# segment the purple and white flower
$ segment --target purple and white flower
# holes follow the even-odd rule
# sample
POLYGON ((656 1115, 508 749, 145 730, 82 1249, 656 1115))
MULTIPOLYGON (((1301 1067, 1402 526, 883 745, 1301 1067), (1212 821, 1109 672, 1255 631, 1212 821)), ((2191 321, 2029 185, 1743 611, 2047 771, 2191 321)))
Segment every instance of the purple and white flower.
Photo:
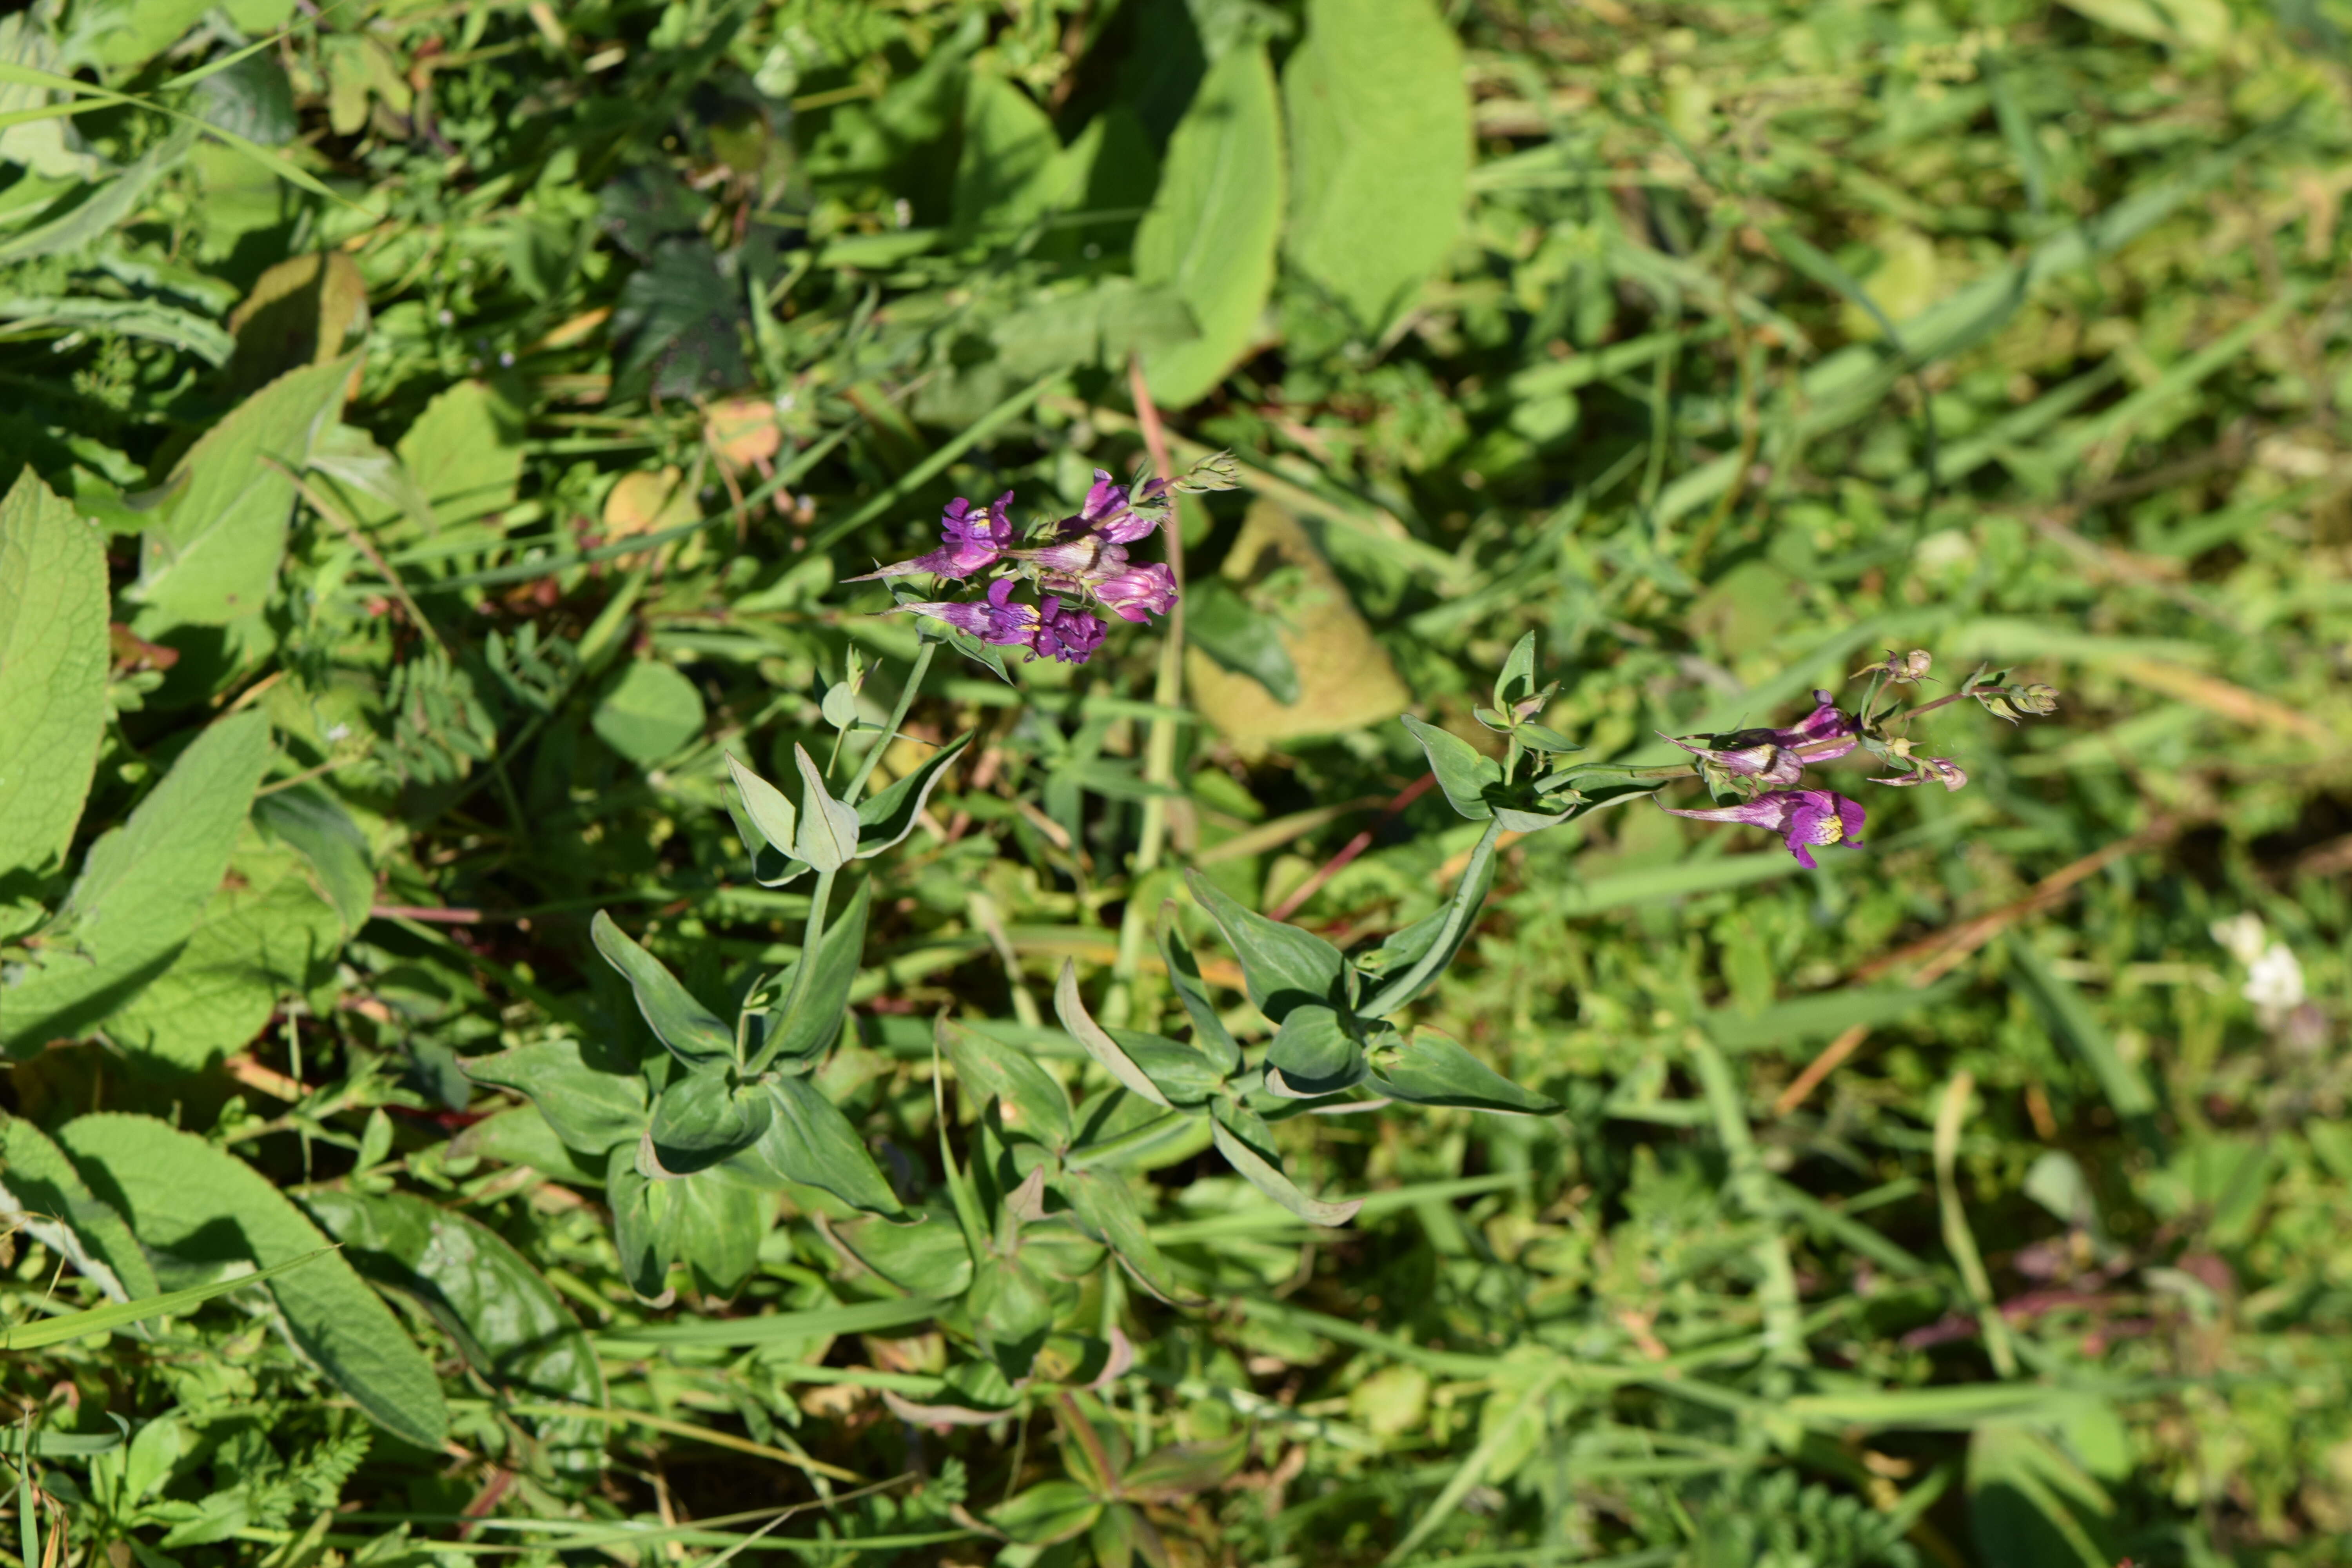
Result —
POLYGON ((1740 823, 1771 828, 1781 836, 1785 846, 1803 868, 1816 868, 1811 847, 1840 844, 1858 845, 1866 813, 1859 803, 1829 791, 1814 789, 1784 789, 1769 792, 1739 805, 1720 807, 1690 809, 1663 808, 1676 816, 1704 821, 1740 823))
POLYGON ((1661 737, 1727 773, 1781 789, 1796 785, 1806 765, 1836 760, 1851 752, 1859 742, 1859 729, 1852 716, 1836 707, 1833 693, 1818 689, 1812 694, 1817 707, 1794 727, 1753 729, 1694 738, 1711 743, 1704 746, 1661 732, 1661 737))

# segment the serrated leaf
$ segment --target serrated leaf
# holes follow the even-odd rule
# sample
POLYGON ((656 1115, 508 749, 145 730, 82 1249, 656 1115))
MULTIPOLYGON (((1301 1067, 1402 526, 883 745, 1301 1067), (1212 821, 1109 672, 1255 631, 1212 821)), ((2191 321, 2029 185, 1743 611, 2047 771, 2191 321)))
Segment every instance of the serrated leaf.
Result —
MULTIPOLYGON (((756 1066, 813 1063, 832 1048, 843 1029, 849 995, 863 953, 873 886, 870 879, 861 882, 846 908, 834 918, 823 932, 809 990, 790 1017, 779 1010, 769 1014, 756 1066)), ((780 997, 790 998, 803 957, 798 954, 773 985, 780 997)))
POLYGON ((0 1211, 51 1251, 68 1260, 114 1301, 154 1296, 160 1289, 149 1262, 118 1213, 91 1194, 62 1151, 33 1123, 16 1116, 0 1121, 0 1211))
POLYGON ((1272 287, 1284 200, 1285 169, 1275 79, 1263 44, 1232 47, 1210 68, 1169 141, 1158 192, 1133 240, 1134 277, 1144 287, 1167 287, 1184 303, 1200 336, 1149 353, 1143 359, 1151 394, 1163 406, 1184 407, 1209 393, 1254 342, 1272 287))
POLYGON ((1367 1070, 1362 1048, 1338 1011, 1322 1005, 1302 1005, 1292 1010, 1282 1023, 1264 1061, 1267 1090, 1289 1099, 1317 1098, 1343 1091, 1364 1079, 1367 1070))
MULTIPOLYGON (((57 1140, 95 1193, 120 1212, 164 1275, 211 1273, 227 1263, 247 1262, 264 1267, 288 1262, 324 1247, 326 1238, 268 1179, 232 1155, 151 1117, 103 1112, 79 1118, 61 1128, 57 1140)), ((372 1420, 405 1441, 436 1452, 447 1436, 447 1416, 437 1376, 391 1312, 343 1259, 331 1255, 273 1279, 268 1285, 296 1343, 372 1420)))
POLYGON ((646 1133, 663 1169, 685 1176, 714 1166, 760 1141, 772 1116, 772 1100, 759 1085, 738 1086, 724 1065, 713 1064, 675 1075, 655 1100, 646 1133))
POLYGON ((1246 1108, 1219 1103, 1212 1105, 1212 1135, 1215 1145, 1236 1173, 1286 1210, 1313 1224, 1332 1226, 1347 1224, 1363 1205, 1360 1199, 1329 1202, 1309 1198, 1297 1188, 1282 1171, 1265 1122, 1246 1108))
POLYGON ((1439 267, 1461 230, 1466 210, 1472 122, 1459 41, 1432 0, 1308 0, 1307 37, 1286 62, 1282 85, 1295 184, 1286 250, 1291 263, 1331 292, 1368 332, 1384 329, 1422 281, 1439 267))
POLYGON ((641 1012, 655 1033, 672 1052, 688 1065, 733 1059, 735 1052, 735 1032, 688 992, 666 965, 619 929, 605 911, 599 910, 592 922, 592 939, 600 952, 629 983, 641 1012))
POLYGON ((0 1045, 16 1048, 79 1036, 116 1010, 168 967, 222 880, 269 752, 269 729, 264 715, 251 711, 215 721, 182 753, 164 778, 121 825, 93 843, 63 910, 81 952, 58 953, 47 966, 0 990, 0 1045))
POLYGON ((649 1109, 645 1080, 637 1075, 600 1072, 585 1063, 576 1040, 560 1038, 537 1042, 487 1056, 461 1060, 461 1066, 470 1079, 488 1086, 510 1089, 529 1097, 541 1117, 567 1147, 599 1155, 618 1145, 633 1145, 646 1127, 649 1109))
MULTIPOLYGON (((363 1194, 342 1187, 309 1192, 301 1202, 311 1216, 347 1248, 345 1255, 362 1276, 406 1293, 449 1331, 476 1372, 511 1395, 602 1407, 606 1391, 595 1352, 570 1310, 536 1268, 497 1233, 467 1215, 406 1194, 363 1194)), ((579 1417, 541 1416, 534 1424, 558 1466, 570 1470, 593 1470, 601 1465, 606 1424, 579 1417)))
POLYGON ((796 743, 793 755, 804 786, 793 852, 821 873, 837 870, 857 854, 860 825, 856 809, 835 799, 826 787, 823 776, 804 749, 796 743))
POLYGON ((1074 962, 1066 960, 1056 984, 1055 998, 1055 1012, 1064 1027, 1088 1055, 1121 1086, 1149 1102, 1164 1108, 1171 1106, 1168 1097, 1088 1013, 1078 990, 1074 962))
POLYGON ((1005 1121, 1057 1152, 1068 1148, 1074 1130, 1068 1099, 1062 1087, 1028 1056, 983 1035, 960 1027, 942 1016, 937 1026, 938 1040, 969 1094, 1002 1100, 1016 1113, 1005 1121))
POLYGON ((1501 763, 1482 754, 1458 736, 1405 714, 1400 720, 1423 748, 1442 791, 1456 814, 1474 821, 1484 821, 1494 814, 1486 796, 1488 790, 1502 784, 1501 763))
POLYGON ((173 470, 173 483, 185 475, 185 487, 161 522, 147 531, 142 549, 140 578, 131 595, 145 608, 137 624, 143 637, 179 625, 221 626, 260 612, 267 604, 284 550, 296 498, 293 475, 302 473, 321 437, 334 425, 358 358, 355 354, 289 371, 254 394, 201 437, 173 470))
POLYGON ((68 502, 57 498, 27 467, 0 501, 0 876, 21 868, 44 868, 67 851, 90 785, 108 715, 108 584, 102 538, 68 502))
POLYGON ((949 742, 907 774, 858 804, 859 837, 857 857, 870 858, 901 842, 914 830, 918 818, 945 772, 971 741, 969 732, 949 742))
POLYGON ((1213 1006, 1193 955, 1178 925, 1176 904, 1172 900, 1162 901, 1158 926, 1158 942, 1170 983, 1194 1028, 1192 1045, 1223 1074, 1229 1077, 1243 1067, 1244 1055, 1213 1006))
POLYGON ((1311 1004, 1335 1007, 1344 1002, 1345 959, 1329 942, 1301 929, 1247 910, 1211 880, 1195 871, 1188 873, 1188 883, 1196 900, 1211 913, 1242 965, 1250 999, 1268 1019, 1278 1025, 1294 1007, 1311 1004))
POLYGON ((1520 1087, 1494 1072, 1450 1037, 1423 1026, 1394 1048, 1372 1075, 1374 1088, 1391 1098, 1412 1103, 1533 1115, 1554 1115, 1563 1109, 1559 1103, 1520 1087))

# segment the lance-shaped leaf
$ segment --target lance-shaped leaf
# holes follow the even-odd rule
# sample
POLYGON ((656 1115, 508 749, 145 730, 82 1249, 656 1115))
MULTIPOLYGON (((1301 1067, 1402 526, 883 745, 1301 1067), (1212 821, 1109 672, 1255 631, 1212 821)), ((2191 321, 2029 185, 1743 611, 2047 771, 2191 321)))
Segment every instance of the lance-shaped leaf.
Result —
POLYGON ((1155 1105, 1169 1108, 1172 1102, 1119 1045, 1093 1019, 1086 1008, 1078 990, 1074 962, 1066 960, 1055 993, 1055 1010, 1063 1026, 1094 1060, 1125 1089, 1155 1105))
POLYGON ((1460 737, 1406 714, 1400 720, 1423 748, 1440 787, 1455 812, 1467 819, 1484 821, 1494 814, 1486 796, 1488 790, 1502 784, 1501 763, 1482 754, 1460 737))
POLYGON ((566 1147, 600 1154, 619 1144, 633 1144, 646 1127, 647 1096, 644 1079, 635 1074, 624 1075, 597 1071, 584 1063, 578 1042, 565 1038, 538 1042, 459 1063, 468 1078, 487 1087, 510 1089, 527 1097, 566 1147))
POLYGON ((715 1064, 676 1074, 655 1101, 646 1132, 662 1169, 682 1176, 708 1169, 757 1142, 765 1132, 772 1115, 772 1101, 761 1085, 739 1085, 726 1066, 715 1064))
MULTIPOLYGON (((862 882, 848 905, 822 933, 809 989, 789 1016, 780 1010, 769 1014, 764 1026, 764 1041, 755 1059, 754 1067, 812 1063, 830 1050, 840 1036, 864 944, 872 889, 871 879, 862 882)), ((793 995, 800 963, 809 961, 803 953, 777 978, 776 988, 784 999, 793 995)))
POLYGON ((951 1209, 944 1205, 922 1205, 911 1211, 920 1222, 909 1226, 871 1216, 824 1226, 824 1232, 835 1246, 886 1279, 919 1295, 948 1300, 962 1295, 972 1279, 972 1258, 951 1209))
POLYGON ((1269 1091, 1290 1099, 1308 1099, 1341 1092, 1365 1079, 1367 1069, 1362 1047, 1335 1008, 1305 1005, 1293 1010, 1281 1025, 1265 1060, 1265 1082, 1269 1091))
POLYGON ((605 912, 599 910, 592 924, 592 937, 600 952, 627 979, 642 1013, 653 1031, 673 1053, 688 1065, 733 1059, 735 1048, 734 1032, 688 992, 665 964, 620 930, 605 912))
POLYGON ((1067 1148, 1074 1132, 1068 1100, 1065 1090, 1027 1055, 992 1038, 957 1026, 942 1016, 937 1026, 937 1037, 968 1093, 995 1099, 1012 1112, 1003 1118, 1013 1130, 1027 1132, 1057 1154, 1067 1148))
POLYGON ((1087 1229, 1109 1248, 1132 1278, 1160 1300, 1174 1304, 1197 1304, 1197 1300, 1177 1284, 1171 1266, 1151 1239, 1130 1185, 1118 1173, 1093 1170, 1068 1173, 1056 1184, 1087 1229))
POLYGON ((1246 1429, 1237 1429, 1222 1438, 1200 1443, 1179 1443, 1158 1447, 1128 1468, 1121 1479, 1120 1495, 1139 1502, 1175 1505, 1221 1485, 1239 1469, 1247 1455, 1250 1435, 1246 1429))
POLYGON ((1169 1103, 1181 1109, 1202 1106, 1225 1077, 1203 1054, 1192 1047, 1149 1032, 1110 1029, 1107 1031, 1123 1053, 1157 1086, 1169 1103))
POLYGON ((834 798, 825 786, 823 776, 803 748, 795 743, 794 759, 805 787, 793 847, 795 854, 821 872, 836 871, 858 853, 859 824, 856 809, 834 798))
POLYGON ((676 1254, 675 1213, 676 1183, 656 1181, 640 1173, 635 1145, 623 1144, 612 1150, 605 1173, 606 1199, 613 1216, 613 1232, 624 1279, 639 1298, 656 1302, 667 1300, 667 1273, 676 1254))
POLYGON ((1216 1146, 1235 1172, 1286 1210, 1315 1225, 1335 1226, 1346 1224, 1363 1206, 1360 1199, 1329 1202, 1307 1197, 1282 1172, 1265 1122, 1246 1108, 1221 1103, 1212 1103, 1212 1134, 1216 1146))
POLYGON ((1158 942, 1171 984, 1194 1028, 1193 1044, 1223 1074, 1229 1076, 1243 1067, 1243 1054, 1214 1007, 1192 952, 1177 924, 1177 909, 1173 900, 1163 900, 1160 913, 1158 942))
POLYGON ((668 1184, 675 1208, 673 1229, 678 1260, 688 1267, 698 1292, 722 1299, 732 1298, 758 1268, 760 1245, 776 1218, 774 1194, 740 1184, 713 1171, 706 1171, 668 1184))
POLYGON ((1453 1038, 1424 1026, 1390 1052, 1385 1050, 1371 1080, 1379 1090, 1393 1099, 1417 1104, 1452 1106, 1481 1110, 1534 1115, 1554 1115, 1563 1109, 1559 1103, 1519 1087, 1494 1072, 1453 1038))
MULTIPOLYGON (((1475 848, 1443 920, 1427 932, 1426 945, 1410 958, 1401 952, 1395 956, 1404 969, 1380 986, 1360 1010, 1364 1016, 1387 1017, 1426 990, 1444 970, 1463 944, 1492 885, 1495 847, 1501 828, 1492 820, 1475 848)), ((1423 921, 1409 930, 1419 932, 1429 923, 1423 921)))
POLYGON ((1537 634, 1529 630, 1514 646, 1496 680, 1492 691, 1495 709, 1507 711, 1517 701, 1533 694, 1535 688, 1534 668, 1537 634))
POLYGON ((775 1184, 789 1182, 817 1187, 862 1210, 896 1217, 902 1212, 895 1194, 850 1122, 807 1076, 788 1075, 770 1079, 765 1086, 773 1102, 772 1115, 762 1138, 730 1163, 735 1172, 775 1184))
POLYGON ((1295 1006, 1312 1004, 1336 1007, 1342 1003, 1345 963, 1339 951, 1322 939, 1298 928, 1249 911, 1197 870, 1187 877, 1195 898, 1209 910, 1242 963, 1250 999, 1268 1019, 1278 1025, 1295 1006))
POLYGON ((739 799, 730 798, 723 802, 748 853, 752 857, 752 878, 762 886, 772 889, 787 886, 810 871, 810 868, 788 850, 772 846, 750 818, 739 799))
POLYGON ((857 805, 856 811, 859 826, 857 858, 871 858, 904 840, 912 831, 929 797, 949 767, 968 745, 972 737, 968 733, 950 742, 906 775, 857 805))
POLYGON ((746 847, 755 858, 755 877, 767 885, 776 885, 802 875, 807 868, 792 857, 798 832, 798 813, 787 795, 730 753, 726 756, 736 799, 728 803, 746 847))

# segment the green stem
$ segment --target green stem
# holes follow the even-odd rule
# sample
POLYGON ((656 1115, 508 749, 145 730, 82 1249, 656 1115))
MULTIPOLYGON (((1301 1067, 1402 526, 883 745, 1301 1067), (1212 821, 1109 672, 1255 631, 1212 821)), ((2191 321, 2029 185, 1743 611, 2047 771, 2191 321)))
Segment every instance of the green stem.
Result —
MULTIPOLYGON (((817 954, 824 933, 826 912, 837 871, 827 870, 820 872, 811 897, 811 905, 801 948, 795 965, 793 985, 781 1016, 789 1021, 805 1002, 818 964, 817 954)), ((757 1072, 764 1068, 770 1057, 764 1048, 747 1064, 747 1070, 757 1072)))
POLYGON ((922 642, 895 708, 882 734, 869 750, 859 770, 841 797, 845 804, 855 805, 891 740, 896 737, 909 710, 927 672, 938 645, 927 639, 922 642))

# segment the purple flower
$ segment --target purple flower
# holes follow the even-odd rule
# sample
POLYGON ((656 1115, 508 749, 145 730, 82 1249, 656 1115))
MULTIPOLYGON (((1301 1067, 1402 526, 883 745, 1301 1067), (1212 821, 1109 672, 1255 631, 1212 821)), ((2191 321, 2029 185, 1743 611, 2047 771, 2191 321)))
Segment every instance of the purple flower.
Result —
POLYGON ((1836 708, 1832 692, 1816 689, 1814 710, 1794 726, 1779 729, 1762 728, 1695 737, 1713 743, 1704 747, 1662 732, 1660 736, 1725 773, 1782 788, 1798 784, 1805 765, 1838 759, 1852 752, 1859 742, 1859 731, 1852 717, 1836 708))
POLYGON ((994 621, 994 613, 988 605, 978 602, 959 603, 940 602, 909 602, 898 605, 884 613, 913 613, 936 618, 967 633, 986 637, 994 621))
POLYGON ((995 563, 1013 544, 1015 532, 1008 513, 1013 492, 1007 490, 989 508, 976 510, 965 497, 950 501, 942 513, 941 547, 924 555, 888 565, 847 581, 861 581, 921 573, 959 580, 995 563))
POLYGON ((1075 664, 1084 663, 1104 640, 1107 629, 1104 622, 1089 613, 1065 608, 1057 596, 1047 595, 1044 600, 1034 646, 1040 655, 1075 664))
POLYGON ((986 601, 960 604, 914 603, 898 605, 898 609, 935 616, 994 646, 1028 648, 1033 658, 1039 655, 1072 663, 1083 663, 1101 645, 1107 630, 1102 621, 1089 613, 1065 606, 1059 597, 1047 595, 1038 605, 1012 600, 1018 580, 1002 577, 989 585, 986 601))
POLYGON ((1172 571, 1165 564, 1152 563, 1132 567, 1092 584, 1094 595, 1104 606, 1129 622, 1144 623, 1151 614, 1167 615, 1178 595, 1172 571))
POLYGON ((1787 847, 1801 865, 1810 869, 1817 866, 1809 847, 1839 844, 1858 845, 1865 813, 1861 804, 1829 791, 1810 789, 1785 789, 1767 793, 1740 805, 1713 808, 1689 809, 1663 808, 1675 815, 1697 820, 1742 823, 1769 827, 1780 833, 1787 847))
POLYGON ((1094 482, 1078 515, 1064 522, 1062 531, 1065 538, 1082 533, 1091 534, 1110 544, 1126 544, 1149 535, 1165 517, 1171 486, 1165 480, 1154 479, 1139 483, 1132 491, 1116 483, 1107 470, 1096 469, 1094 482))

